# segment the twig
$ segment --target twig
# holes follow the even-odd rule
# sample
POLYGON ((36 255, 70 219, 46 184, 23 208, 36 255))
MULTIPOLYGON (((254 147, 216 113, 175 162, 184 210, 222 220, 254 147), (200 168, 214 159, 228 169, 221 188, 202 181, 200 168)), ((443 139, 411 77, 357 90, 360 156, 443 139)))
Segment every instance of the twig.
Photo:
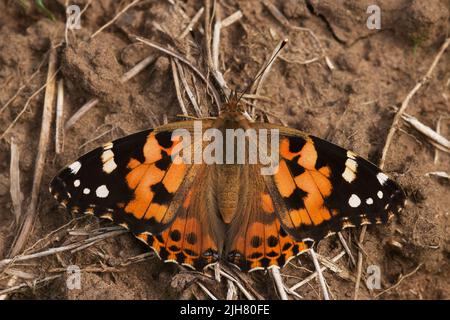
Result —
POLYGON ((56 49, 53 49, 50 53, 46 90, 44 100, 40 137, 39 139, 38 150, 35 162, 35 167, 32 187, 31 198, 22 224, 19 229, 19 233, 14 242, 9 256, 15 256, 20 252, 25 244, 34 223, 37 212, 37 207, 40 188, 44 169, 47 150, 49 142, 54 105, 56 81, 54 76, 57 71, 56 71, 57 60, 56 49))
MULTIPOLYGON (((47 79, 46 83, 33 93, 27 100, 23 108, 7 128, 0 136, 0 140, 4 138, 5 136, 9 131, 16 123, 27 109, 32 100, 43 90, 46 88, 48 83, 49 83, 48 78, 47 79)), ((50 78, 50 82, 51 81, 53 80, 60 69, 59 69, 54 72, 50 78)))
POLYGON ((237 286, 248 300, 255 300, 255 299, 245 288, 239 281, 232 276, 230 275, 226 272, 222 270, 221 269, 220 274, 229 280, 235 283, 237 286))
POLYGON ((361 229, 361 231, 358 242, 358 254, 357 269, 357 273, 355 283, 354 300, 357 300, 358 298, 359 291, 361 278, 362 276, 363 253, 362 248, 362 244, 364 240, 365 234, 367 229, 367 225, 363 225, 361 229))
MULTIPOLYGON (((30 285, 26 283, 22 283, 24 284, 17 285, 0 291, 0 295, 2 296, 8 294, 18 291, 23 288, 28 287, 30 287, 30 285)), ((38 279, 33 281, 31 285, 34 287, 40 284, 56 279, 62 277, 62 274, 58 275, 55 275, 46 277, 42 279, 38 279)))
POLYGON ((92 108, 96 105, 98 104, 99 100, 98 98, 92 98, 76 111, 69 119, 65 124, 65 128, 64 126, 65 131, 69 130, 80 118, 92 108))
POLYGON ((382 152, 380 163, 380 167, 384 166, 386 159, 387 154, 393 138, 398 126, 398 124, 403 114, 408 106, 411 99, 422 86, 431 79, 432 73, 444 52, 450 44, 450 38, 447 38, 441 47, 438 53, 435 57, 430 67, 424 76, 407 95, 403 101, 393 120, 393 122, 387 136, 386 142, 382 152))
POLYGON ((49 249, 39 252, 27 255, 20 255, 10 258, 0 260, 0 268, 5 266, 11 263, 16 262, 24 261, 44 257, 63 252, 76 249, 81 247, 86 248, 89 243, 89 247, 101 240, 123 234, 128 231, 119 227, 119 229, 115 229, 114 231, 110 231, 91 237, 87 239, 76 242, 68 245, 49 249))
POLYGON ((125 7, 109 21, 101 27, 89 37, 92 39, 106 28, 112 24, 124 13, 129 9, 142 0, 134 0, 133 2, 129 4, 125 7))
POLYGON ((281 300, 288 300, 287 294, 281 277, 279 268, 275 267, 271 269, 272 275, 276 285, 278 293, 279 293, 281 300))
POLYGON ((325 281, 322 272, 319 262, 317 259, 317 257, 313 248, 310 248, 309 251, 311 257, 318 275, 319 282, 324 296, 324 300, 330 300, 330 299, 325 281))
POLYGON ((404 276, 401 276, 397 282, 397 283, 383 291, 379 293, 374 297, 377 298, 383 294, 399 286, 402 281, 407 278, 413 275, 414 274, 422 267, 423 263, 420 263, 414 270, 404 276))
POLYGON ((182 39, 188 35, 189 33, 194 27, 198 22, 203 14, 204 10, 204 7, 201 7, 197 12, 184 30, 180 35, 178 38, 178 39, 182 39))
POLYGON ((437 145, 439 150, 450 153, 450 141, 429 127, 420 122, 419 120, 414 117, 405 113, 402 115, 402 119, 415 129, 428 138, 433 145, 437 145))
POLYGON ((176 91, 176 95, 181 109, 183 114, 184 115, 188 115, 188 113, 185 105, 183 99, 180 87, 177 69, 173 57, 170 61, 172 70, 173 79, 176 91))
POLYGON ((307 64, 312 63, 318 60, 323 57, 326 63, 330 70, 334 70, 335 68, 328 56, 327 56, 323 47, 317 36, 315 34, 311 29, 297 26, 292 26, 284 15, 280 12, 276 6, 272 4, 267 1, 262 1, 265 6, 278 22, 284 27, 289 30, 304 32, 306 32, 311 35, 320 51, 321 55, 314 58, 303 61, 291 61, 285 58, 280 55, 280 59, 282 59, 288 62, 292 62, 300 64, 307 64))
POLYGON ((214 99, 219 112, 219 109, 221 105, 221 101, 218 93, 214 87, 211 83, 196 67, 192 65, 189 61, 178 54, 168 49, 162 47, 150 41, 140 37, 135 37, 135 39, 150 46, 163 52, 166 54, 175 58, 182 62, 192 69, 202 81, 204 81, 207 86, 208 89, 211 90, 214 99))
POLYGON ((227 27, 241 19, 243 16, 243 15, 240 9, 221 21, 221 27, 223 28, 227 27))
MULTIPOLYGON (((289 288, 293 291, 296 290, 304 285, 314 279, 318 276, 318 272, 316 271, 314 272, 306 278, 300 282, 296 284, 289 288)), ((344 250, 330 260, 335 263, 336 262, 342 258, 346 254, 345 250, 344 250)), ((324 266, 320 268, 321 272, 324 272, 327 268, 328 267, 324 266)))
POLYGON ((63 125, 64 103, 64 88, 63 79, 58 80, 57 91, 56 114, 55 137, 55 154, 59 154, 63 151, 64 135, 63 125))
POLYGON ((149 55, 149 56, 145 58, 128 71, 120 78, 120 83, 124 83, 131 79, 156 60, 156 56, 154 55, 149 55))
POLYGON ((227 279, 227 291, 226 300, 237 300, 237 289, 232 280, 227 279))
POLYGON ((450 179, 450 175, 444 171, 436 171, 434 172, 429 172, 424 175, 428 177, 432 176, 435 176, 441 178, 450 179))
MULTIPOLYGON (((436 128, 436 132, 440 135, 441 135, 441 126, 443 118, 444 117, 440 116, 437 122, 436 128)), ((439 159, 439 150, 437 149, 435 149, 434 162, 435 166, 438 163, 439 159)))
POLYGON ((346 241, 341 232, 339 232, 337 233, 341 243, 343 246, 343 247, 350 259, 352 266, 356 266, 356 262, 354 257, 346 241))
POLYGON ((183 69, 180 63, 176 60, 175 59, 175 63, 177 67, 178 71, 180 77, 184 87, 187 94, 196 113, 197 118, 198 117, 202 117, 202 113, 195 96, 190 87, 185 76, 184 70, 183 69))
POLYGON ((45 58, 48 52, 47 52, 42 59, 42 60, 39 64, 35 72, 28 78, 24 84, 20 86, 16 92, 0 109, 0 113, 1 113, 11 104, 24 88, 28 87, 27 86, 32 80, 40 71, 41 67, 42 67, 46 60, 45 58))
POLYGON ((196 282, 199 287, 213 300, 218 300, 217 297, 216 297, 200 282, 198 281, 196 282))
POLYGON ((10 169, 10 193, 13 206, 14 213, 15 219, 16 224, 18 224, 20 220, 22 213, 22 205, 23 195, 21 191, 20 184, 20 174, 19 161, 20 157, 18 145, 16 143, 14 138, 12 136, 11 141, 11 146, 10 169))

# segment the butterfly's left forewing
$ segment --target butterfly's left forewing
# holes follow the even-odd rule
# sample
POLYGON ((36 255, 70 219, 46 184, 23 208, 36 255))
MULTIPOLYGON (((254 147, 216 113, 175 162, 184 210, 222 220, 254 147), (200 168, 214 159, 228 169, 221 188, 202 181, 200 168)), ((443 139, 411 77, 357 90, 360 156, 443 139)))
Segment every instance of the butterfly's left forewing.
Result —
MULTIPOLYGON (((173 154, 180 139, 171 136, 175 129, 193 130, 193 121, 186 121, 167 125, 162 127, 133 134, 106 144, 86 154, 61 171, 51 182, 50 191, 58 201, 72 212, 92 214, 112 221, 127 228, 135 235, 150 246, 165 260, 196 267, 200 267, 214 262, 217 258, 218 246, 213 232, 208 228, 202 227, 201 212, 205 220, 206 207, 200 212, 188 204, 190 198, 195 198, 190 202, 195 206, 199 206, 199 200, 192 196, 193 183, 205 171, 204 166, 195 165, 173 160, 180 155, 173 154), (198 236, 199 242, 193 241, 198 236)), ((203 125, 206 129, 212 124, 205 119, 203 125)), ((204 190, 197 190, 201 194, 204 190)))

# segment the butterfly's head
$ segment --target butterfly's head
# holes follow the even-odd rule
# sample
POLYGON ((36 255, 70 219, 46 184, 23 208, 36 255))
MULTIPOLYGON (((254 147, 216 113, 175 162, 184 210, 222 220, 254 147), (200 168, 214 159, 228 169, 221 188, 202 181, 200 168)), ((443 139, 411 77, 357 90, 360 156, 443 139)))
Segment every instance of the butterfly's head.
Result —
POLYGON ((230 95, 225 103, 223 104, 221 112, 222 113, 226 112, 227 113, 241 113, 245 112, 240 101, 241 96, 235 91, 233 91, 230 95))

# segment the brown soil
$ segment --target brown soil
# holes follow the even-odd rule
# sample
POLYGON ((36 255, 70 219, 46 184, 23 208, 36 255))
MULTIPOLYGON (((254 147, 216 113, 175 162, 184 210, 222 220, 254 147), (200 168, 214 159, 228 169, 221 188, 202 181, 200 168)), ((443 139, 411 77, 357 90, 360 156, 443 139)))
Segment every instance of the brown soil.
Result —
MULTIPOLYGON (((277 115, 287 124, 351 149, 374 162, 378 163, 394 114, 394 110, 426 72, 444 39, 449 36, 449 19, 450 5, 448 1, 379 0, 382 20, 381 30, 368 30, 366 9, 373 1, 288 0, 271 2, 288 18, 290 25, 310 28, 318 38, 335 69, 331 71, 323 59, 307 64, 291 62, 313 58, 320 52, 309 34, 301 31, 286 31, 260 1, 219 1, 220 15, 224 18, 240 8, 245 18, 221 31, 220 66, 230 88, 243 88, 252 78, 280 39, 288 36, 290 43, 272 69, 260 93, 276 103, 258 102, 259 106, 277 115)), ((131 1, 94 0, 81 18, 82 29, 69 32, 70 45, 59 49, 60 78, 64 79, 66 119, 93 96, 101 102, 80 119, 65 135, 64 153, 56 157, 53 143, 49 148, 38 209, 39 213, 27 247, 69 221, 72 217, 58 207, 48 192, 47 184, 61 167, 85 152, 106 141, 162 123, 165 115, 169 121, 175 121, 181 112, 175 92, 169 59, 161 55, 150 67, 123 85, 119 80, 124 73, 150 53, 160 53, 130 39, 129 34, 140 35, 177 49, 204 70, 201 54, 189 35, 182 41, 172 42, 166 34, 179 35, 202 4, 198 1, 145 1, 129 10, 115 23, 90 41, 89 36, 131 1), (156 30, 157 23, 167 34, 156 30)), ((435 150, 419 134, 402 124, 402 130, 396 133, 384 167, 407 191, 409 202, 399 218, 388 226, 369 227, 364 243, 365 257, 363 270, 372 263, 381 267, 382 289, 388 288, 420 265, 419 269, 394 288, 381 295, 379 299, 450 299, 449 267, 450 249, 450 194, 448 181, 426 176, 427 172, 440 171, 450 172, 449 154, 440 153, 438 162, 434 163, 435 150)), ((58 21, 52 22, 33 7, 26 12, 14 1, 0 1, 0 106, 4 105, 22 85, 27 85, 0 116, 0 133, 4 131, 34 92, 46 82, 47 59, 32 81, 25 83, 45 58, 52 38, 58 44, 64 37, 64 0, 46 2, 58 21)), ((205 297, 192 280, 196 275, 153 259, 121 268, 122 272, 82 272, 82 290, 67 290, 64 277, 37 287, 12 294, 12 298, 63 299, 158 299, 205 297)), ((30 197, 44 97, 43 92, 36 96, 18 122, 0 143, 0 258, 5 257, 17 232, 9 190, 10 139, 14 136, 20 147, 20 170, 24 209, 30 197)), ((12 268, 28 272, 38 278, 51 275, 51 269, 75 264, 83 268, 91 265, 109 267, 148 250, 130 235, 126 234, 99 243, 89 249, 17 264, 12 268)), ((446 51, 434 71, 432 79, 414 96, 407 111, 428 126, 435 127, 439 117, 450 117, 450 50, 446 51)), ((355 270, 346 255, 337 264, 351 273, 339 276, 329 270, 324 274, 334 300, 353 298, 355 270)), ((286 284, 292 285, 307 276, 313 267, 306 253, 282 270, 286 284)), ((265 298, 278 298, 273 282, 269 274, 253 273, 241 276, 265 298)), ((318 244, 317 252, 330 259, 343 249, 335 236, 318 244)), ((316 280, 298 291, 306 300, 322 297, 316 280)), ((109 224, 93 219, 84 219, 75 223, 77 229, 91 229, 109 224)), ((222 299, 226 294, 226 282, 204 281, 206 285, 222 299)), ((60 246, 69 238, 67 232, 51 237, 47 247, 60 246)), ((368 291, 363 282, 359 297, 371 299, 382 290, 368 291)), ((350 240, 351 249, 356 254, 355 240, 359 233, 347 230, 343 235, 350 240)), ((215 115, 210 99, 202 98, 202 108, 215 115)), ((10 276, 3 272, 0 276, 0 288, 5 288, 10 276)), ((443 121, 442 134, 449 137, 449 122, 443 121)), ((203 35, 196 28, 197 42, 203 42, 203 35)), ((87 1, 73 1, 82 8, 87 1)))

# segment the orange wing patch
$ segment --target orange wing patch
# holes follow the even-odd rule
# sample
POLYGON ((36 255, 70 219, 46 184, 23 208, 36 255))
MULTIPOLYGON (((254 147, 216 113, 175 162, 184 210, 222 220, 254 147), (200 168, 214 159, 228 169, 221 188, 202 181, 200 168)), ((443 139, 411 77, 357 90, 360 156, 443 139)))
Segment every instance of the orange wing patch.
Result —
POLYGON ((308 249, 308 245, 303 242, 295 240, 284 231, 274 213, 270 214, 272 221, 271 223, 265 223, 258 221, 250 222, 245 233, 238 235, 232 243, 228 255, 228 261, 243 271, 252 271, 270 268, 275 266, 282 267, 290 260, 302 252, 308 249))
POLYGON ((331 194, 333 187, 330 178, 330 167, 324 166, 318 169, 316 168, 318 156, 317 152, 311 139, 298 139, 294 141, 284 137, 280 144, 280 155, 282 158, 279 164, 279 169, 274 176, 274 182, 280 194, 284 200, 288 211, 285 215, 281 214, 281 221, 289 228, 298 228, 302 225, 319 225, 325 221, 330 219, 332 215, 325 205, 325 199, 331 194))

